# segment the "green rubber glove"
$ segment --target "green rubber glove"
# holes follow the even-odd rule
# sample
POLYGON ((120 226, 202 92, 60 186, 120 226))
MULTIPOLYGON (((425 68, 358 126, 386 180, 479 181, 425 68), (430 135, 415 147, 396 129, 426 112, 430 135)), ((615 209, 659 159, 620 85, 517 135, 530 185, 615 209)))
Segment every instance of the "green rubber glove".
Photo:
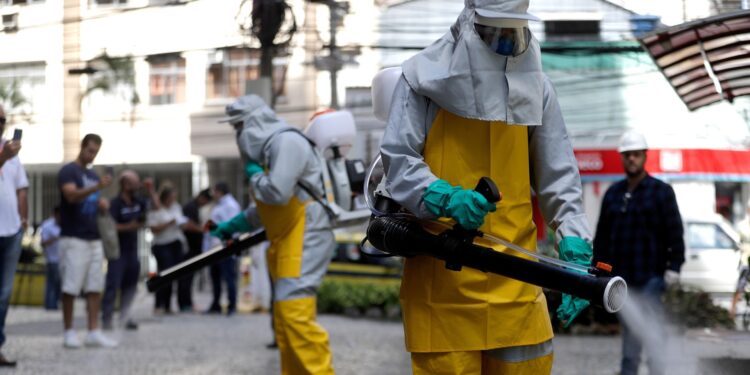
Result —
POLYGON ((218 224, 214 229, 210 231, 210 235, 218 238, 222 240, 225 240, 230 238, 236 233, 248 232, 252 229, 245 216, 244 212, 235 216, 231 219, 227 221, 218 224))
MULTIPOLYGON (((579 237, 567 236, 562 239, 559 244, 560 259, 565 261, 584 266, 590 266, 593 251, 589 243, 579 237)), ((556 312, 559 319, 564 323, 566 329, 580 313, 590 305, 589 301, 584 299, 566 294, 562 294, 562 302, 556 312)))
POLYGON ((453 219, 460 224, 463 228, 471 230, 479 228, 483 224, 485 216, 490 212, 494 212, 496 208, 495 204, 490 202, 479 193, 473 190, 464 189, 459 186, 453 186, 444 180, 437 180, 428 186, 423 194, 422 198, 428 211, 437 216, 442 217, 448 217, 453 219))
POLYGON ((258 173, 263 173, 264 171, 263 167, 259 165, 259 164, 252 161, 250 161, 246 163, 245 167, 245 171, 246 175, 248 178, 252 178, 252 176, 258 173))

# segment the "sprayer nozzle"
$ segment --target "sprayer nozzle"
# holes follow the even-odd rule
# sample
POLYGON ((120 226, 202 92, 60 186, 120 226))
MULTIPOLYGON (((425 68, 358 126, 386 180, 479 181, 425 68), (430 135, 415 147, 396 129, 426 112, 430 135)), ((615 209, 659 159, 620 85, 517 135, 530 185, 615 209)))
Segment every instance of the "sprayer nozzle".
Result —
POLYGON ((605 289, 603 296, 603 306, 608 313, 617 313, 624 305, 627 299, 628 294, 627 285, 624 279, 618 276, 610 279, 605 289))

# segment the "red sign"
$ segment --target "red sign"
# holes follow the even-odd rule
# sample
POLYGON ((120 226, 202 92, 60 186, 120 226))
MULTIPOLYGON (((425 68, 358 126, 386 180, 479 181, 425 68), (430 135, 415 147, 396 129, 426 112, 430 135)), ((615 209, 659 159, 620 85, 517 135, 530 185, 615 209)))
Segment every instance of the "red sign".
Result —
MULTIPOLYGON (((677 149, 648 149, 646 169, 651 174, 674 174, 685 175, 698 174, 735 175, 745 177, 750 177, 750 150, 677 149)), ((614 150, 576 149, 574 153, 577 160, 581 176, 611 175, 624 175, 620 153, 614 150)))

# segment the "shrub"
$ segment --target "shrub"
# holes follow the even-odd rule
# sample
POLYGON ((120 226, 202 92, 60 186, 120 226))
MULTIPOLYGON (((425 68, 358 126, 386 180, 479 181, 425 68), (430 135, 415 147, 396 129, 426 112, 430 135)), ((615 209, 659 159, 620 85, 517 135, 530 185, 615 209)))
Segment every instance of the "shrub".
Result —
POLYGON ((672 321, 682 328, 715 328, 719 327, 733 329, 735 325, 727 310, 714 304, 709 294, 698 290, 691 289, 669 288, 665 294, 664 299, 664 303, 667 314, 672 321))
POLYGON ((324 280, 318 291, 317 304, 319 311, 327 313, 335 313, 339 314, 354 310, 362 314, 373 308, 379 309, 384 317, 388 316, 390 311, 399 308, 399 284, 379 284, 363 282, 353 282, 334 280, 324 280))

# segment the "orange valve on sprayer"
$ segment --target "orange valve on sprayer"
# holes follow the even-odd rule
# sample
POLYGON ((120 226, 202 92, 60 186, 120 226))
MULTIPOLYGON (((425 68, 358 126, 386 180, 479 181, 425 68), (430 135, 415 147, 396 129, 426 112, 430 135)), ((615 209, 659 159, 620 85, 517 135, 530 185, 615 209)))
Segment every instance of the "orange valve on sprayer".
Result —
POLYGON ((598 263, 594 266, 598 269, 602 271, 604 271, 608 273, 611 273, 613 268, 611 265, 603 262, 596 262, 598 263))
POLYGON ((613 268, 610 264, 602 262, 598 262, 594 265, 589 267, 588 269, 588 273, 595 276, 605 276, 611 274, 613 268))

